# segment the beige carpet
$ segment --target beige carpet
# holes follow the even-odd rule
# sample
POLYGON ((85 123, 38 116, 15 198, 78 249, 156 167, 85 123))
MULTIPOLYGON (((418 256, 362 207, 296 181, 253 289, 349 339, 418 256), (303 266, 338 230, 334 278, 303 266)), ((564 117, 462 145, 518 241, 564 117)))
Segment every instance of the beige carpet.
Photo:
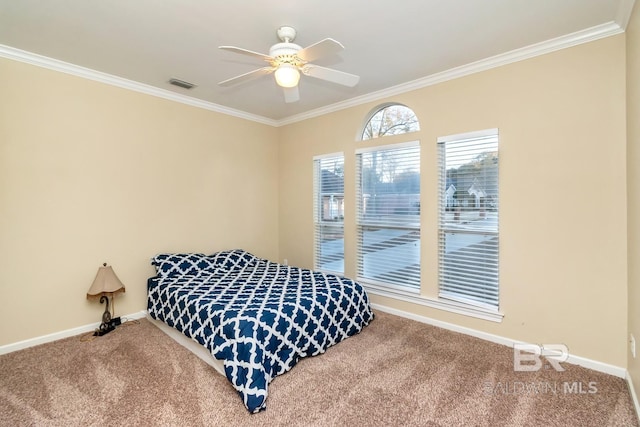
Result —
POLYGON ((275 379, 270 386, 266 411, 250 415, 226 379, 145 320, 124 325, 106 336, 86 342, 75 337, 0 356, 0 425, 7 426, 285 426, 389 426, 638 426, 625 380, 564 363, 565 373, 546 368, 538 372, 513 372, 513 349, 383 313, 377 311, 375 320, 359 334, 333 347, 321 356, 304 359, 288 373, 275 379))

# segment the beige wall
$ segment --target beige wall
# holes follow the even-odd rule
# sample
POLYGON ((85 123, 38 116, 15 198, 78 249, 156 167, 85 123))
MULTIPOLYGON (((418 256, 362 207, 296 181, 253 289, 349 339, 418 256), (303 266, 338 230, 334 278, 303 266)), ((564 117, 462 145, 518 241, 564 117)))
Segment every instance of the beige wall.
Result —
POLYGON ((366 114, 379 103, 395 100, 412 108, 420 120, 422 130, 412 135, 373 142, 378 144, 418 138, 422 146, 422 295, 437 296, 437 199, 436 138, 442 136, 496 127, 500 130, 501 240, 500 279, 503 322, 499 324, 375 296, 371 300, 395 308, 514 339, 537 343, 565 343, 573 354, 622 367, 626 366, 627 292, 626 217, 625 35, 619 35, 425 88, 374 103, 358 106, 284 127, 280 137, 280 256, 295 264, 311 267, 313 262, 312 181, 312 156, 344 150, 346 207, 345 220, 347 276, 355 274, 354 149, 372 144, 354 141, 366 114))
MULTIPOLYGON (((355 275, 354 150, 359 146, 404 141, 404 136, 366 143, 355 141, 365 115, 380 102, 354 107, 277 129, 8 60, 0 60, 0 255, 3 260, 0 272, 0 346, 97 321, 103 308, 97 303, 85 301, 85 293, 102 261, 112 264, 128 290, 116 300, 117 315, 144 310, 146 278, 154 273, 148 258, 160 251, 210 251, 241 246, 262 256, 311 268, 313 255, 312 190, 312 156, 344 150, 346 158, 346 274, 355 275)), ((498 324, 373 296, 374 302, 510 338, 539 343, 566 343, 573 354, 620 366, 627 366, 627 327, 638 336, 638 272, 632 268, 640 250, 638 231, 639 194, 637 171, 629 167, 629 227, 636 237, 629 240, 629 292, 627 296, 626 204, 626 165, 638 165, 637 130, 629 119, 629 148, 625 143, 625 35, 620 35, 389 98, 415 109, 423 129, 408 138, 422 141, 422 229, 423 296, 437 296, 437 202, 436 137, 494 127, 501 129, 501 307, 505 320, 498 324)), ((627 38, 628 76, 637 75, 637 20, 637 6, 627 38)), ((629 115, 638 116, 637 84, 629 83, 629 115)), ((638 364, 629 363, 637 384, 638 364)))
POLYGON ((629 321, 628 326, 629 332, 635 336, 637 356, 633 358, 628 352, 628 367, 634 386, 636 394, 640 394, 640 119, 640 6, 636 3, 627 30, 627 133, 628 215, 628 255, 629 277, 628 302, 629 321))
POLYGON ((110 263, 126 287, 126 294, 116 297, 116 315, 134 313, 146 309, 146 278, 154 273, 148 259, 160 251, 202 251, 207 253, 226 248, 243 247, 262 257, 278 258, 278 212, 277 129, 21 63, 0 59, 0 290, 0 346, 99 321, 103 306, 84 297, 102 261, 110 263))

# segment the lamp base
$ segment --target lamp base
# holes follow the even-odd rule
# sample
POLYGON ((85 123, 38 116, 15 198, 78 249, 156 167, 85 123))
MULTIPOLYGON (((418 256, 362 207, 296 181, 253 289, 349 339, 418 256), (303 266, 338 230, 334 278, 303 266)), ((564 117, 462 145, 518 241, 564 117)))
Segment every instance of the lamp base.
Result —
POLYGON ((111 314, 109 308, 109 297, 106 295, 102 295, 100 298, 100 303, 106 303, 105 310, 102 316, 102 323, 108 323, 111 319, 111 314))

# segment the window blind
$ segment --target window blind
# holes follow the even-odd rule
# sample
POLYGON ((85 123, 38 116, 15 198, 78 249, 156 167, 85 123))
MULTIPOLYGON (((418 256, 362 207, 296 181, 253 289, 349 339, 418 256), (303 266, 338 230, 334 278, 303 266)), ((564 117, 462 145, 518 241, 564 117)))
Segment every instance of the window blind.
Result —
POLYGON ((314 158, 314 222, 315 226, 314 251, 314 269, 328 271, 343 274, 344 270, 344 156, 340 153, 314 158))
POLYGON ((451 299, 474 305, 497 310, 499 303, 499 272, 498 268, 499 254, 498 214, 499 206, 498 155, 498 129, 440 138, 438 142, 440 176, 439 185, 439 297, 451 299))
POLYGON ((357 279, 381 285, 419 290, 420 282, 420 149, 418 141, 390 146, 369 148, 356 151, 357 203, 357 279))

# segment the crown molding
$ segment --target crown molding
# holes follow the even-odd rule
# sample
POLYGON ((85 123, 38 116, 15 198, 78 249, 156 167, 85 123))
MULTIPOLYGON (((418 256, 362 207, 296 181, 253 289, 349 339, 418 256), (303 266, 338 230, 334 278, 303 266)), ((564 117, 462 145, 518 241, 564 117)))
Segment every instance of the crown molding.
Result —
MULTIPOLYGON (((612 21, 607 23, 518 49, 461 66, 382 90, 296 115, 277 121, 277 127, 290 124, 359 105, 399 95, 411 91, 462 77, 545 54, 619 34, 625 31, 618 23, 612 21)), ((635 0, 623 0, 623 2, 632 2, 635 0)))
POLYGON ((635 2, 635 0, 620 0, 618 10, 616 15, 615 22, 624 30, 626 30, 635 2))
POLYGON ((203 109, 252 121, 272 126, 276 126, 278 122, 261 116, 251 114, 167 90, 94 70, 4 45, 0 45, 0 57, 6 58, 52 70, 126 89, 203 109))
POLYGON ((622 0, 616 16, 616 20, 580 31, 501 54, 378 91, 288 117, 281 120, 275 120, 245 112, 152 86, 43 56, 0 44, 0 57, 18 61, 92 80, 130 90, 204 109, 276 127, 280 127, 363 104, 376 101, 487 70, 611 36, 623 33, 632 11, 635 0, 622 0))

